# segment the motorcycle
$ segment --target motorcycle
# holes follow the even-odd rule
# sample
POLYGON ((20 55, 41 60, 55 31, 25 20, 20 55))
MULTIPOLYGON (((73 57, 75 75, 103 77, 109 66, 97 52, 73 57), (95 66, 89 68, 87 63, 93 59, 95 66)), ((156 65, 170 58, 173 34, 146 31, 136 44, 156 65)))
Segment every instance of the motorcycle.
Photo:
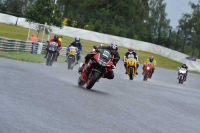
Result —
MULTIPOLYGON (((80 86, 84 86, 86 83, 86 87, 87 89, 91 89, 96 82, 98 82, 100 78, 104 77, 104 76, 108 71, 110 68, 114 69, 113 63, 112 61, 113 57, 109 51, 105 49, 99 49, 98 48, 98 52, 95 51, 90 54, 94 54, 94 55, 85 66, 82 70, 79 77, 78 81, 78 85, 80 86)), ((94 46, 95 49, 97 49, 97 48, 98 47, 94 46)), ((81 63, 80 66, 81 67, 82 67, 81 63)))
POLYGON ((52 65, 56 58, 57 54, 57 43, 55 42, 51 42, 49 43, 51 44, 47 45, 48 53, 46 59, 46 65, 48 66, 52 66, 52 65))
POLYGON ((178 66, 179 71, 178 69, 179 72, 178 79, 179 80, 179 84, 183 84, 184 80, 185 82, 186 74, 187 70, 184 68, 179 68, 178 66))
POLYGON ((137 62, 133 54, 128 55, 128 57, 127 59, 125 55, 124 58, 125 63, 126 61, 126 71, 128 74, 130 80, 133 80, 133 78, 136 74, 137 70, 137 62))
POLYGON ((151 77, 152 71, 154 67, 153 63, 149 62, 145 64, 144 71, 144 76, 143 80, 146 81, 147 81, 147 79, 151 77))
POLYGON ((76 64, 77 60, 77 54, 78 48, 73 46, 70 46, 70 50, 68 56, 67 57, 68 69, 71 69, 72 70, 76 64))

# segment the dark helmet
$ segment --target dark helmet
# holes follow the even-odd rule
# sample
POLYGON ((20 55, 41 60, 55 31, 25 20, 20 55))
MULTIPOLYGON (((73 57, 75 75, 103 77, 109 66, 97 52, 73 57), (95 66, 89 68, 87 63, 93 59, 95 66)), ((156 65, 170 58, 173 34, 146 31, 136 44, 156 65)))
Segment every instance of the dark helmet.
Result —
POLYGON ((154 59, 154 57, 152 56, 150 56, 149 60, 151 63, 154 59))
POLYGON ((75 42, 80 42, 80 37, 78 36, 75 37, 75 42))
POLYGON ((183 65, 182 63, 182 67, 186 67, 188 66, 184 63, 183 65))
POLYGON ((115 42, 111 42, 110 47, 111 53, 113 54, 117 52, 118 50, 118 46, 115 42))
POLYGON ((131 53, 134 51, 133 47, 131 45, 128 49, 128 52, 131 53))
POLYGON ((57 41, 59 37, 58 35, 54 35, 54 40, 57 41))

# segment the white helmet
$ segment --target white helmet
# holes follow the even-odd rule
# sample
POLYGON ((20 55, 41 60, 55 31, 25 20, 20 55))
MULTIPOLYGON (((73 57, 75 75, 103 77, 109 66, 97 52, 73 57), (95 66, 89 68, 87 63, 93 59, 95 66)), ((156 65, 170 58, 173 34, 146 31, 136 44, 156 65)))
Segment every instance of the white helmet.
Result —
POLYGON ((75 37, 75 42, 79 42, 80 41, 80 37, 78 36, 75 37))
POLYGON ((110 46, 111 50, 111 53, 114 53, 118 51, 118 46, 115 42, 111 42, 110 46))

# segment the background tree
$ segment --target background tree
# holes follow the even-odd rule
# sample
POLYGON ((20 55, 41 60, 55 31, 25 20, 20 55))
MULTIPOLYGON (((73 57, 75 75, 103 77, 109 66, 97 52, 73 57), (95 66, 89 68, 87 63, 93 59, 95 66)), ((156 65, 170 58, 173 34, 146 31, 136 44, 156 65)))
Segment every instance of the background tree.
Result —
POLYGON ((61 9, 55 4, 54 4, 52 0, 36 0, 36 2, 35 3, 28 6, 25 11, 24 16, 28 22, 34 22, 43 24, 47 23, 49 25, 53 25, 58 27, 62 27, 63 15, 62 17, 61 9))
MULTIPOLYGON (((183 42, 184 46, 187 44, 186 47, 188 47, 190 45, 192 48, 190 52, 193 57, 195 53, 194 54, 195 48, 198 49, 199 49, 199 53, 198 56, 200 59, 200 38, 199 40, 200 30, 200 0, 198 0, 198 2, 197 4, 190 2, 189 3, 190 6, 192 10, 193 10, 191 14, 187 13, 183 14, 182 18, 179 20, 179 24, 178 27, 181 28, 182 32, 183 32, 185 37, 183 42)), ((184 47, 183 50, 181 51, 184 51, 184 47)))
POLYGON ((161 45, 166 45, 167 41, 166 37, 168 34, 169 24, 170 20, 166 18, 167 15, 165 11, 166 5, 163 0, 150 0, 149 3, 149 17, 147 21, 149 33, 147 33, 151 35, 148 35, 149 39, 150 42, 155 43, 161 45))
POLYGON ((1 0, 0 3, 0 11, 4 13, 9 14, 16 16, 21 16, 22 12, 21 13, 22 9, 22 1, 18 0, 19 1, 13 0, 1 0))

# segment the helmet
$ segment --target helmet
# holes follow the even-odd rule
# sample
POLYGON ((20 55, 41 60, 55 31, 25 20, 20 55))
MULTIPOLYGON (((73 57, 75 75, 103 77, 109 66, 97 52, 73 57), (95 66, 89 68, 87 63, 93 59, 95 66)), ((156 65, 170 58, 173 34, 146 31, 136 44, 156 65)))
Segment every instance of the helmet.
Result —
POLYGON ((100 44, 100 47, 104 46, 102 45, 104 44, 100 44))
POLYGON ((132 46, 128 48, 128 52, 132 53, 134 50, 132 46))
POLYGON ((54 35, 54 40, 57 41, 59 37, 58 35, 54 35))
POLYGON ((186 67, 188 66, 184 63, 183 65, 182 63, 182 67, 186 67))
POLYGON ((75 42, 79 43, 78 42, 80 41, 80 37, 78 36, 75 37, 75 42))
POLYGON ((149 59, 150 63, 151 62, 155 59, 154 58, 152 55, 149 59))
POLYGON ((115 53, 118 51, 118 46, 115 42, 111 42, 110 46, 111 52, 112 53, 114 54, 115 53))

